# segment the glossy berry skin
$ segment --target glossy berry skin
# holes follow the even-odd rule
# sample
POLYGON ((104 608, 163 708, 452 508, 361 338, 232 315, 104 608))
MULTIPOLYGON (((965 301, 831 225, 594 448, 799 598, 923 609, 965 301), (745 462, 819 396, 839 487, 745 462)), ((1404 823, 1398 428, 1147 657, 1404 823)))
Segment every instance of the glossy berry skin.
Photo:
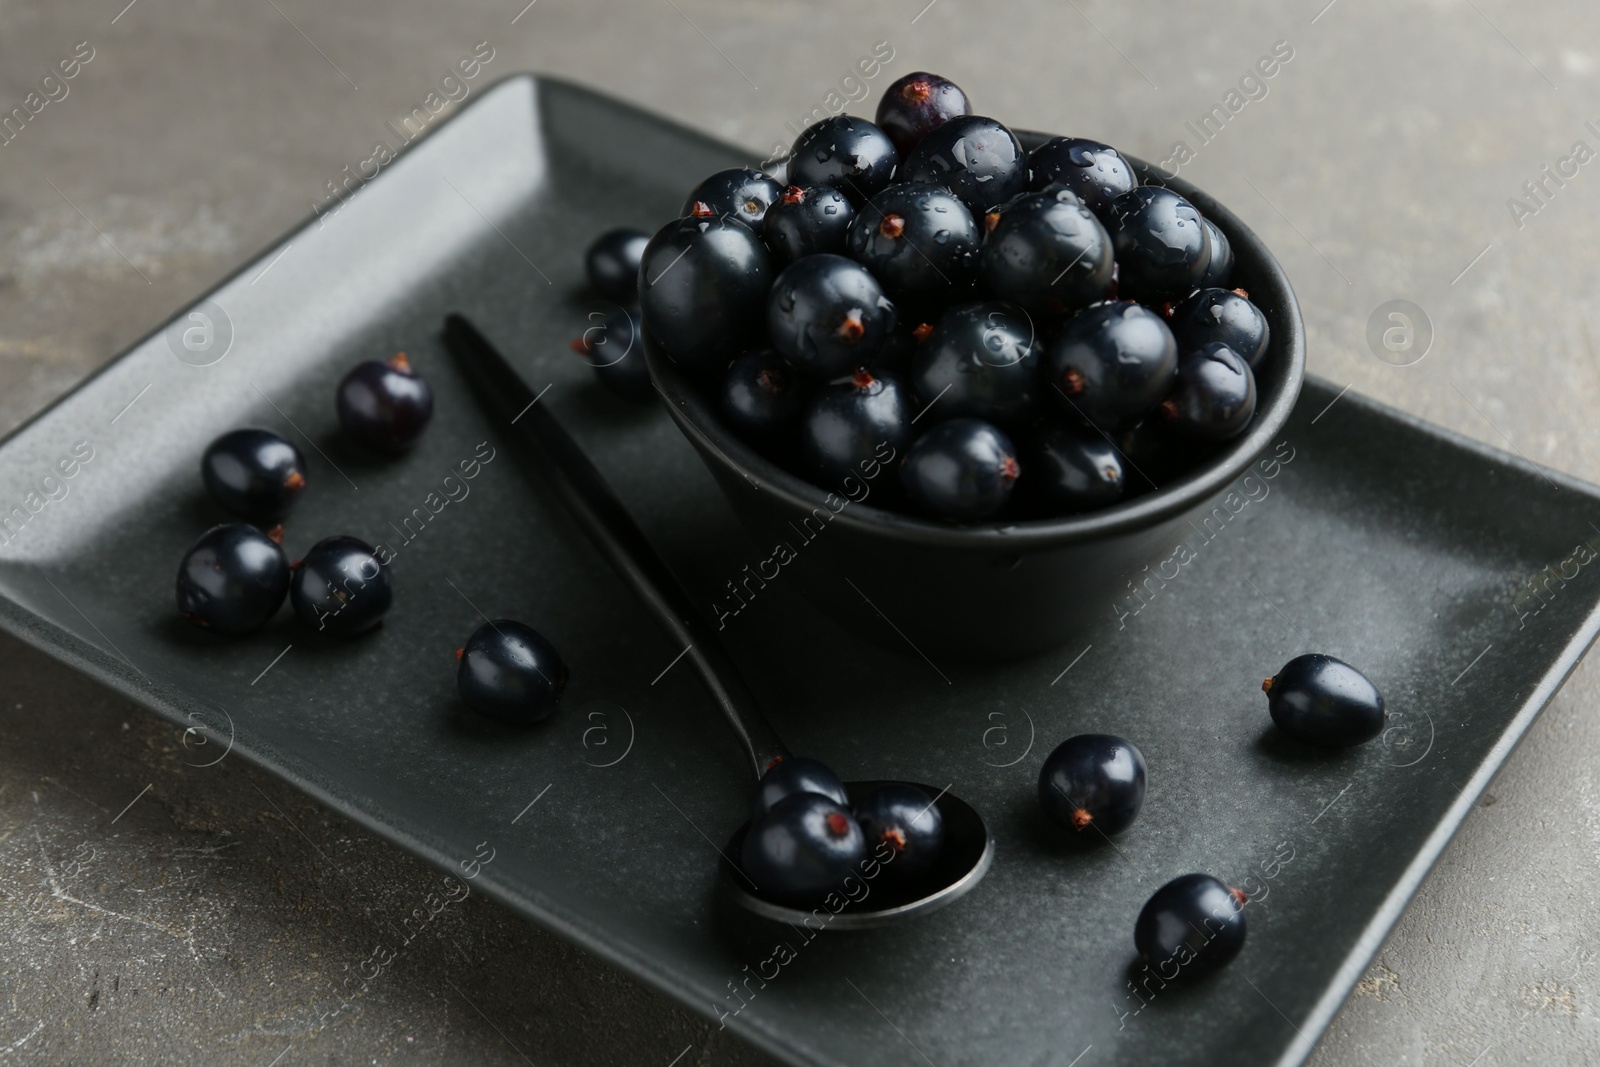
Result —
POLYGON ((1028 474, 1026 486, 1031 497, 1051 514, 1068 514, 1096 510, 1114 504, 1125 496, 1126 482, 1123 461, 1118 449, 1101 434, 1092 430, 1051 423, 1035 427, 1025 463, 1028 474))
POLYGON ((458 653, 457 688, 462 699, 474 712, 506 722, 524 726, 545 719, 555 710, 569 679, 568 669, 553 645, 542 634, 520 622, 503 619, 491 621, 478 628, 458 653))
POLYGON ((1192 294, 1174 309, 1169 323, 1181 351, 1187 353, 1214 342, 1226 344, 1245 359, 1253 371, 1259 368, 1266 355, 1270 341, 1270 327, 1264 314, 1240 291, 1206 287, 1192 294))
POLYGON ((605 232, 589 246, 585 258, 586 275, 591 289, 597 296, 621 303, 631 303, 637 299, 638 268, 650 235, 642 231, 626 228, 619 228, 605 232))
POLYGON ((804 374, 819 380, 836 379, 864 365, 882 349, 896 323, 896 309, 872 274, 862 265, 840 255, 820 254, 799 259, 780 272, 766 301, 768 339, 774 348, 804 374))
POLYGON ((1029 166, 1032 176, 1032 188, 1042 190, 1054 184, 1063 185, 1077 196, 1096 216, 1108 217, 1111 203, 1117 197, 1138 187, 1138 178, 1131 165, 1116 149, 1102 143, 1082 138, 1055 137, 1034 150, 1029 157, 1029 166))
POLYGON ((1109 209, 1110 219, 1107 224, 1113 240, 1119 269, 1118 296, 1157 306, 1186 297, 1203 282, 1212 257, 1211 237, 1198 210, 1181 195, 1159 186, 1144 186, 1115 198, 1109 209))
POLYGON ((859 213, 848 234, 848 255, 868 268, 895 301, 914 311, 940 307, 954 293, 970 287, 983 237, 978 224, 963 202, 944 187, 920 183, 896 183, 878 194, 859 213))
POLYGON ((645 360, 638 322, 634 313, 623 308, 606 315, 591 313, 592 325, 571 346, 594 371, 601 384, 618 395, 634 401, 651 401, 656 396, 645 360))
POLYGON ((876 852, 882 843, 894 852, 884 871, 900 883, 926 875, 937 862, 943 849, 945 836, 942 814, 929 796, 922 790, 906 783, 892 783, 880 787, 855 805, 853 812, 864 836, 867 852, 876 852))
POLYGON ((791 183, 803 186, 831 184, 859 206, 888 184, 900 162, 900 155, 887 134, 876 125, 858 117, 842 114, 824 119, 807 128, 796 140, 788 164, 788 177, 791 183))
POLYGON ((781 198, 783 187, 768 175, 752 168, 735 168, 718 172, 705 179, 691 192, 681 211, 681 216, 729 216, 759 232, 767 210, 781 198))
POLYGON ((816 759, 790 756, 775 763, 767 769, 757 786, 753 805, 752 820, 765 814, 783 800, 793 795, 810 793, 823 796, 842 806, 849 806, 849 799, 843 784, 831 768, 816 759))
POLYGON ((1058 745, 1043 762, 1038 782, 1039 803, 1045 814, 1056 824, 1086 837, 1112 836, 1125 830, 1135 822, 1146 793, 1146 761, 1138 748, 1122 738, 1101 734, 1088 734, 1071 737, 1058 745))
POLYGON ((974 418, 959 418, 936 424, 911 445, 899 474, 908 497, 919 510, 938 518, 955 522, 976 522, 996 514, 1008 501, 1021 471, 1011 439, 995 426, 974 418))
POLYGON ((1139 957, 1167 980, 1197 977, 1230 962, 1243 947, 1247 929, 1243 912, 1246 896, 1210 875, 1195 873, 1175 878, 1152 894, 1135 922, 1134 941, 1139 957))
POLYGON ((802 469, 819 487, 838 492, 849 478, 859 479, 876 470, 875 465, 892 463, 905 449, 912 437, 911 413, 904 389, 896 378, 887 373, 876 374, 860 369, 848 381, 824 386, 813 399, 801 420, 800 445, 802 469))
POLYGON ((388 453, 399 453, 413 445, 427 427, 433 412, 432 388, 412 368, 403 352, 386 361, 366 361, 353 368, 340 383, 337 392, 337 409, 341 424, 349 435, 369 447, 388 453))
POLYGON ((1235 257, 1229 240, 1219 227, 1209 219, 1203 219, 1205 227, 1211 239, 1212 247, 1211 259, 1199 284, 1203 288, 1227 288, 1235 265, 1235 257))
POLYGON ((1187 435, 1212 440, 1228 440, 1244 432, 1253 417, 1257 400, 1254 376, 1245 360, 1225 344, 1213 342, 1181 358, 1171 393, 1161 404, 1160 414, 1171 426, 1187 435))
POLYGON ((1039 346, 1031 319, 1020 309, 998 301, 957 306, 946 312, 912 354, 909 382, 920 408, 928 408, 928 421, 967 416, 1009 427, 1022 424, 1031 415, 1039 389, 1039 346))
POLYGON ((226 509, 252 522, 272 524, 286 515, 306 485, 306 465, 303 455, 292 443, 272 431, 251 428, 231 431, 213 440, 203 454, 201 466, 202 479, 210 496, 226 509))
POLYGON ((1057 315, 1075 311, 1110 295, 1113 278, 1113 250, 1110 236, 1095 215, 1072 193, 1062 187, 1020 196, 989 215, 993 223, 983 244, 980 262, 980 279, 989 292, 999 299, 1011 301, 1036 312, 1057 315))
POLYGON ((733 430, 746 440, 759 445, 771 445, 794 436, 809 399, 808 391, 788 363, 769 348, 747 353, 732 361, 722 380, 717 397, 720 413, 733 430))
POLYGON ((952 82, 938 75, 917 71, 901 77, 887 87, 879 101, 875 117, 876 124, 886 133, 902 156, 908 155, 927 134, 951 120, 971 113, 970 104, 964 92, 952 82))
POLYGON ((1312 653, 1294 658, 1274 677, 1262 682, 1269 701, 1269 710, 1275 724, 1289 737, 1310 744, 1328 747, 1349 747, 1370 741, 1383 731, 1387 717, 1383 697, 1374 684, 1357 669, 1331 656, 1312 653))
POLYGON ((1155 408, 1165 397, 1177 372, 1178 347, 1163 318, 1147 308, 1130 302, 1113 301, 1092 306, 1068 322, 1046 353, 1045 372, 1053 394, 1068 411, 1106 430, 1132 420, 1155 408))
POLYGON ((256 527, 244 522, 215 526, 200 537, 185 554, 178 572, 176 590, 178 609, 189 622, 216 633, 232 635, 247 633, 259 628, 279 610, 289 589, 290 567, 279 545, 256 527))
POLYGON ((784 904, 806 907, 820 903, 833 892, 842 895, 843 884, 868 854, 861 828, 845 808, 830 798, 812 793, 790 795, 751 823, 741 849, 740 865, 760 896, 784 904))
POLYGON ((766 248, 752 229, 732 219, 687 217, 667 224, 649 242, 640 267, 640 299, 643 328, 659 351, 691 373, 718 370, 761 334, 767 294, 775 274, 766 248))
POLYGON ((783 192, 781 198, 768 209, 762 228, 762 236, 776 266, 781 268, 805 256, 823 253, 844 254, 847 247, 847 236, 857 211, 847 197, 832 185, 819 185, 808 188, 790 184, 783 192))
POLYGON ((1028 180, 1027 156, 1017 138, 1007 127, 992 119, 979 116, 964 116, 952 119, 927 134, 907 158, 897 177, 899 181, 932 183, 946 186, 965 202, 975 215, 981 215, 1026 189, 1028 180))
POLYGON ((293 568, 289 587, 290 601, 299 619, 314 630, 344 636, 359 634, 377 626, 393 602, 390 572, 380 563, 371 546, 352 536, 335 536, 317 542, 293 568))

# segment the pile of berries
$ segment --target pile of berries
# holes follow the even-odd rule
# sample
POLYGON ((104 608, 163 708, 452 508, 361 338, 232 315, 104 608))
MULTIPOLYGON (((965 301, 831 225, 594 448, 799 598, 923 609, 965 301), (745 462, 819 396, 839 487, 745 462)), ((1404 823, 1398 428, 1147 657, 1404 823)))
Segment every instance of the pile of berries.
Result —
POLYGON ((956 523, 1046 517, 1104 508, 1191 468, 1248 427, 1256 406, 1255 372, 1268 350, 1268 322, 1242 291, 1228 289, 1234 258, 1227 238, 1186 199, 1161 185, 1142 185, 1133 166, 1111 146, 1057 136, 1029 153, 1004 124, 971 113, 965 93, 944 78, 918 71, 888 86, 873 122, 845 114, 824 119, 800 134, 781 180, 751 168, 712 174, 688 195, 680 216, 639 247, 637 234, 608 234, 590 251, 591 284, 598 290, 624 291, 617 267, 638 255, 637 293, 642 321, 615 322, 699 381, 731 429, 765 455, 822 488, 836 491, 889 455, 897 456, 898 480, 885 504, 956 523))

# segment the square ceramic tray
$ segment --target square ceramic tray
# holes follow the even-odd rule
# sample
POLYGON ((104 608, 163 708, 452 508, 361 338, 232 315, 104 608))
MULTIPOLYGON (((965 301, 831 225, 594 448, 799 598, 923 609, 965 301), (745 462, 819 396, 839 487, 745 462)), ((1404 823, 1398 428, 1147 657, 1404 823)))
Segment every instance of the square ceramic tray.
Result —
MULTIPOLYGON (((997 841, 995 869, 969 898, 902 928, 818 936, 734 914, 718 896, 715 846, 744 818, 749 783, 739 750, 692 674, 560 509, 486 424, 437 340, 444 313, 465 310, 510 354, 592 456, 693 594, 709 603, 763 553, 747 541, 692 451, 660 411, 604 395, 565 344, 606 308, 582 296, 581 249, 607 225, 655 226, 703 174, 744 160, 740 152, 570 85, 520 76, 488 90, 343 205, 288 237, 118 360, 0 445, 0 510, 24 509, 0 544, 0 624, 189 729, 191 762, 247 758, 574 941, 795 1064, 1057 1064, 1152 1063, 1299 1063, 1324 1029, 1477 795, 1595 636, 1600 582, 1589 562, 1597 492, 1313 382, 1275 454, 1172 554, 1153 560, 1083 645, 1005 667, 973 667, 857 644, 776 580, 726 627, 726 640, 785 739, 851 777, 945 782, 985 814, 997 841), (254 637, 220 642, 175 618, 171 580, 184 547, 220 516, 200 490, 198 455, 214 434, 255 423, 299 439, 313 479, 288 528, 291 553, 336 532, 388 543, 394 555, 395 608, 381 631, 351 643, 322 643, 285 613, 254 637), (1223 974, 1194 988, 1165 987, 1132 967, 1131 922, 1152 888, 1188 870, 1207 870, 1253 891, 1248 947, 1223 974), (1139 824, 1112 848, 1065 849, 1035 816, 1035 774, 1054 742, 1087 729, 1125 734, 1147 753, 1151 790, 1139 824), (562 648, 574 678, 560 715, 531 732, 504 732, 468 718, 453 702, 453 654, 481 612, 527 620, 562 648), (1386 691, 1395 720, 1383 739, 1351 753, 1310 756, 1270 730, 1259 679, 1312 647, 1359 663, 1386 691), (398 462, 373 462, 341 443, 332 387, 352 361, 406 350, 438 394, 435 423, 417 450, 398 462)), ((845 577, 872 594, 871 568, 845 577)))

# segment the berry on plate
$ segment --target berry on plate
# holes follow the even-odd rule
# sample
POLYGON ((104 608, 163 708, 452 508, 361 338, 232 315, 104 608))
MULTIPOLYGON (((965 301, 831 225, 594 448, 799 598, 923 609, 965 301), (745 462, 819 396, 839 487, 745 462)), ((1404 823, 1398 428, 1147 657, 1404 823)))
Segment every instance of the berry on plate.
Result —
POLYGON ((1145 904, 1135 923, 1134 940, 1140 958, 1168 981, 1182 977, 1197 977, 1231 961, 1243 947, 1246 931, 1243 909, 1247 896, 1210 875, 1197 873, 1177 877, 1157 890, 1145 904))
POLYGON ((606 299, 627 304, 637 299, 638 268, 645 248, 649 240, 649 234, 629 228, 619 228, 605 232, 589 246, 585 258, 586 276, 593 293, 606 299))
POLYGON ((1085 734, 1066 739, 1051 752, 1042 766, 1038 783, 1040 807, 1054 823, 1077 833, 1094 836, 1119 834, 1135 822, 1146 792, 1146 762, 1139 748, 1122 738, 1103 734, 1085 734))
POLYGON ((301 622, 315 630, 345 636, 363 633, 379 625, 392 603, 393 595, 389 571, 379 560, 371 546, 352 536, 335 536, 318 541, 293 567, 289 587, 290 602, 301 622))
POLYGON ((644 401, 653 399, 655 393, 646 363, 636 315, 625 309, 620 309, 602 317, 570 345, 594 371, 597 379, 612 392, 631 400, 644 401))
POLYGON ((387 361, 366 360, 351 370, 339 384, 337 392, 338 417, 346 432, 362 443, 379 451, 398 453, 413 445, 429 424, 433 410, 432 388, 415 371, 404 353, 398 353, 387 361))
POLYGON ((303 456, 296 446, 276 433, 262 429, 247 428, 228 432, 213 440, 204 452, 201 465, 202 479, 210 496, 225 508, 253 522, 272 523, 286 515, 306 485, 306 464, 303 456))
POLYGON ((464 647, 458 651, 457 689, 464 702, 476 713, 515 724, 529 724, 544 719, 554 711, 568 682, 568 669, 553 645, 539 632, 521 622, 504 619, 487 622, 473 633, 464 647))
POLYGON ((177 606, 183 617, 194 624, 217 633, 233 635, 251 632, 269 620, 280 609, 290 584, 289 564, 276 540, 246 522, 215 526, 197 539, 184 556, 176 579, 177 606))
POLYGON ((1298 656, 1283 667, 1277 675, 1261 683, 1269 701, 1269 711, 1275 724, 1286 734, 1302 742, 1328 747, 1348 747, 1368 742, 1383 731, 1387 716, 1382 694, 1366 676, 1347 663, 1328 655, 1312 653, 1298 656))

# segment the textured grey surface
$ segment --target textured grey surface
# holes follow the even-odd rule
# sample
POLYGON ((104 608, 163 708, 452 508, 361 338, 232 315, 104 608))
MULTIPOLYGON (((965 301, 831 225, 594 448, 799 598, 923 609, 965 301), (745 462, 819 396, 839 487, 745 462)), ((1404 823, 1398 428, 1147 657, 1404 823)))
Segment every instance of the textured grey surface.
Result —
MULTIPOLYGON (((1199 5, 1016 4, 999 11, 951 0, 873 6, 538 1, 512 23, 522 4, 248 5, 141 0, 134 4, 0 4, 0 107, 19 105, 49 65, 87 38, 96 56, 0 155, 0 419, 13 426, 325 200, 324 182, 355 166, 479 39, 496 47, 488 76, 531 67, 589 82, 732 140, 760 147, 780 140, 881 39, 896 55, 868 92, 913 66, 949 73, 987 110, 1021 126, 1091 133, 1158 160, 1200 115, 1279 39, 1296 55, 1183 171, 1249 218, 1291 272, 1306 315, 1311 370, 1489 443, 1600 481, 1600 442, 1590 428, 1599 391, 1588 300, 1597 280, 1591 166, 1584 166, 1518 227, 1506 201, 1581 140, 1600 146, 1584 123, 1600 114, 1600 11, 1571 1, 1526 9, 1503 0, 1199 5), (1427 358, 1402 370, 1374 359, 1365 342, 1369 315, 1394 298, 1422 304, 1438 332, 1427 358)), ((758 1062, 664 1002, 476 899, 443 918, 437 948, 422 940, 369 998, 322 1024, 341 944, 371 907, 409 908, 436 875, 236 763, 186 769, 175 732, 8 639, 0 651, 4 905, 8 930, 0 1048, 46 1062, 519 1062, 574 1062, 712 1062, 758 1062)), ((1579 1062, 1600 1056, 1592 921, 1600 832, 1595 670, 1583 667, 1553 703, 1462 832, 1316 1055, 1316 1064, 1579 1062)))

